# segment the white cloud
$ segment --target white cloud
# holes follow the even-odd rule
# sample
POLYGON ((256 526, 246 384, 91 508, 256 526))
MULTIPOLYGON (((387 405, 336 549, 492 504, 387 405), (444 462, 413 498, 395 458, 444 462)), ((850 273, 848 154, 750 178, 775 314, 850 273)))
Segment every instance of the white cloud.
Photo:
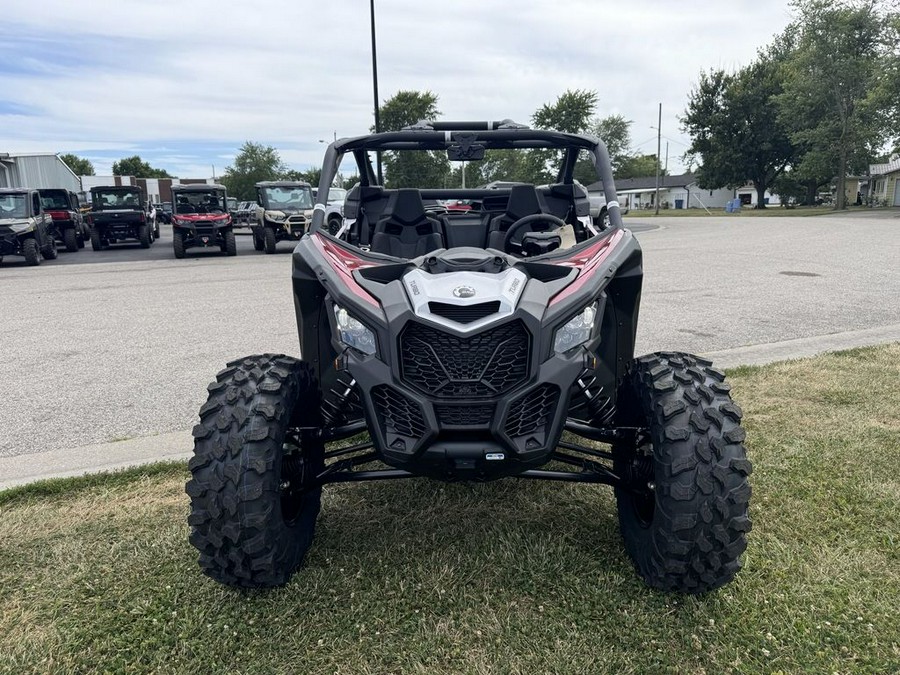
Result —
MULTIPOLYGON (((317 140, 365 133, 373 121, 368 3, 316 3, 263 0, 237 6, 212 0, 126 0, 95 8, 63 0, 4 0, 5 39, 12 40, 13 60, 0 67, 0 150, 122 150, 122 156, 163 146, 153 163, 181 175, 215 163, 219 173, 243 141, 253 140, 276 146, 292 165, 320 164, 323 147, 317 140), (3 102, 33 111, 30 115, 3 115, 3 102), (79 47, 67 58, 65 40, 79 47)), ((619 113, 634 121, 632 136, 635 145, 654 135, 658 102, 663 102, 663 133, 671 139, 670 166, 684 149, 677 119, 700 72, 710 67, 738 68, 790 21, 785 3, 778 0, 719 2, 704 0, 680 6, 659 0, 550 2, 522 0, 514 4, 477 1, 407 3, 400 0, 376 0, 379 84, 382 101, 400 89, 428 89, 439 94, 445 119, 510 118, 527 122, 533 111, 571 87, 599 90, 601 115, 619 113)), ((656 151, 650 143, 641 150, 656 151)))

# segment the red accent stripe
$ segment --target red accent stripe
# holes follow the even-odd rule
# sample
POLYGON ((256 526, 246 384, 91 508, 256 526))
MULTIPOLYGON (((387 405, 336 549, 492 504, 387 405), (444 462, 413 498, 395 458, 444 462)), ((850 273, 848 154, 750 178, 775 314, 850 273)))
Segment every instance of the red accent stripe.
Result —
POLYGON ((551 298, 550 305, 561 302, 575 293, 584 286, 593 274, 611 253, 624 236, 624 231, 620 229, 611 235, 566 259, 555 263, 561 265, 579 268, 579 274, 573 282, 551 298))
POLYGON ((318 248, 325 259, 331 266, 343 279, 346 285, 353 294, 376 307, 380 307, 380 303, 355 281, 352 272, 357 269, 377 266, 354 255, 345 249, 334 244, 317 233, 311 236, 314 245, 318 248))

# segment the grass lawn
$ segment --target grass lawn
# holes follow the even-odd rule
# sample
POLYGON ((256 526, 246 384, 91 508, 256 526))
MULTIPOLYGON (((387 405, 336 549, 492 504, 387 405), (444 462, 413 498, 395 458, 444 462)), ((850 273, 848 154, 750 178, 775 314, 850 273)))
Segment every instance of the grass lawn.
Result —
POLYGON ((417 480, 328 487, 313 550, 290 584, 276 591, 243 593, 222 587, 200 574, 187 538, 184 465, 162 465, 111 476, 59 481, 0 492, 0 672, 325 673, 662 673, 898 673, 900 662, 900 344, 730 372, 736 399, 744 407, 749 451, 755 467, 751 508, 754 525, 742 572, 733 584, 703 597, 667 595, 648 589, 636 578, 621 546, 611 490, 602 487, 507 480, 486 485, 446 484, 417 480))

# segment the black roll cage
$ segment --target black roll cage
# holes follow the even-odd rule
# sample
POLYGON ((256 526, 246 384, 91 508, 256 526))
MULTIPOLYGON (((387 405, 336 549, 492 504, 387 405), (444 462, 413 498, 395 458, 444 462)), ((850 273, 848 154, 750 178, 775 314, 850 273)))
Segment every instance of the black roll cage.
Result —
MULTIPOLYGON (((313 234, 324 226, 328 193, 344 155, 352 153, 360 171, 360 185, 367 186, 379 184, 367 153, 394 150, 445 150, 452 146, 464 144, 478 144, 487 149, 547 149, 564 150, 565 154, 557 175, 557 183, 572 184, 574 167, 580 150, 586 150, 591 156, 599 179, 602 183, 611 227, 624 228, 618 203, 609 155, 605 145, 600 139, 586 135, 531 129, 507 120, 499 121, 430 122, 424 121, 400 131, 338 139, 327 146, 310 229, 313 234)), ((478 198, 490 190, 426 189, 421 191, 423 198, 435 197, 437 193, 446 198, 478 198)))

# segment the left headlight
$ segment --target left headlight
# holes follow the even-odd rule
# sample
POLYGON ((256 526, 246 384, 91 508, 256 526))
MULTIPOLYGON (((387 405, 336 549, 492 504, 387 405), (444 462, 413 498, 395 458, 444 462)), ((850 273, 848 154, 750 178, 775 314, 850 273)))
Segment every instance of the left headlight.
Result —
POLYGON ((334 311, 340 340, 343 344, 370 356, 376 352, 375 334, 362 323, 349 314, 344 308, 334 305, 334 311))
POLYGON ((285 213, 278 211, 267 211, 265 214, 266 218, 275 221, 284 221, 286 217, 285 213))
POLYGON ((579 346, 591 338, 597 313, 596 304, 590 304, 556 331, 554 342, 554 352, 560 354, 579 346))

